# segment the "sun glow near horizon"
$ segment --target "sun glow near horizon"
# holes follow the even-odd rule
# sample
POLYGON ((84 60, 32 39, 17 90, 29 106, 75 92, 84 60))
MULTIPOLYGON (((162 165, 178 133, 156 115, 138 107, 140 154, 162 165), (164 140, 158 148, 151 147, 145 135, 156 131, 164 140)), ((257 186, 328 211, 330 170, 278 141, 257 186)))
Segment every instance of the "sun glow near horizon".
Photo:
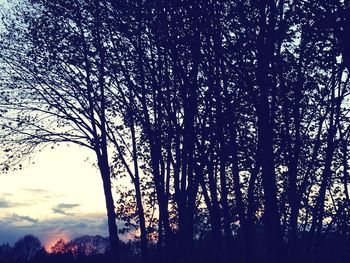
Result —
POLYGON ((42 240, 43 245, 45 249, 48 253, 49 253, 53 252, 51 250, 54 245, 60 240, 62 239, 64 242, 68 242, 71 238, 68 234, 64 233, 52 233, 51 236, 48 236, 47 239, 42 240))

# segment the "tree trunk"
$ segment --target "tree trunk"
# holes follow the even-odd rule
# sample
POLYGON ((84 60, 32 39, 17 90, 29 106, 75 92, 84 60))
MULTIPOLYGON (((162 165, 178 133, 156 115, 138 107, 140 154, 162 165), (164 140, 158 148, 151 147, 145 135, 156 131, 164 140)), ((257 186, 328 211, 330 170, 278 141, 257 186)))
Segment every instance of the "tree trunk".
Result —
POLYGON ((350 197, 348 184, 349 182, 349 175, 348 168, 349 170, 348 159, 348 148, 347 143, 344 138, 342 143, 343 163, 343 176, 344 192, 346 200, 344 201, 346 202, 345 206, 348 210, 350 207, 350 197))
POLYGON ((138 157, 137 153, 136 140, 134 124, 132 122, 131 127, 132 145, 133 153, 134 171, 135 169, 134 176, 134 183, 138 214, 140 227, 141 243, 141 253, 142 259, 144 263, 148 263, 148 256, 147 243, 148 245, 147 236, 147 232, 146 228, 144 212, 140 187, 139 169, 138 164, 138 157))
POLYGON ((274 144, 273 140, 274 136, 274 122, 272 108, 274 108, 272 104, 275 101, 274 94, 275 85, 270 81, 270 66, 273 62, 275 43, 274 33, 276 10, 275 2, 269 3, 266 1, 261 1, 259 7, 259 33, 257 45, 257 82, 259 90, 259 97, 257 105, 257 119, 258 137, 260 148, 259 157, 262 170, 262 184, 264 191, 264 213, 263 217, 266 236, 266 244, 268 263, 279 263, 283 261, 283 256, 284 244, 280 224, 280 216, 278 206, 274 154, 274 144), (270 12, 268 18, 266 11, 268 8, 270 12))
POLYGON ((115 207, 113 197, 111 189, 110 172, 108 163, 107 156, 101 154, 98 158, 98 163, 103 183, 104 192, 106 205, 108 222, 109 238, 110 247, 111 251, 112 259, 114 263, 120 263, 119 247, 118 228, 117 230, 115 207))
POLYGON ((265 113, 270 111, 266 106, 259 109, 260 112, 258 120, 259 138, 260 139, 261 151, 260 155, 262 171, 262 183, 264 191, 264 223, 267 241, 267 255, 270 263, 278 263, 282 262, 283 250, 283 240, 280 227, 280 216, 278 210, 277 191, 273 152, 273 143, 272 138, 273 130, 270 122, 265 113))

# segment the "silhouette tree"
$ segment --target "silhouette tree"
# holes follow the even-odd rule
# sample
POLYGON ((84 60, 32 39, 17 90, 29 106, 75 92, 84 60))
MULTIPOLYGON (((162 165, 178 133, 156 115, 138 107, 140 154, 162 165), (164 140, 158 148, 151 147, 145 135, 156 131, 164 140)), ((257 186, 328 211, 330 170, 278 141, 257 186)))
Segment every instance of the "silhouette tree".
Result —
POLYGON ((109 247, 108 243, 108 239, 98 235, 96 236, 89 236, 85 235, 85 236, 78 237, 70 241, 64 245, 64 250, 71 253, 75 256, 86 256, 100 254, 105 254, 109 247))
POLYGON ((18 161, 38 147, 45 147, 42 145, 70 142, 89 148, 95 152, 98 165, 103 183, 106 204, 111 250, 116 262, 119 262, 118 249, 119 243, 111 184, 110 160, 108 150, 108 130, 113 126, 111 122, 107 122, 107 115, 111 114, 108 109, 110 103, 106 98, 108 82, 105 75, 106 59, 105 48, 103 44, 103 30, 101 22, 101 3, 95 1, 77 2, 70 3, 66 2, 31 1, 26 3, 34 8, 26 12, 25 4, 17 6, 19 11, 16 15, 22 19, 22 23, 18 24, 15 28, 10 29, 11 18, 7 25, 9 30, 3 44, 1 58, 6 67, 5 71, 17 79, 16 82, 23 85, 20 89, 23 96, 15 98, 17 91, 10 88, 9 83, 5 84, 8 88, 2 94, 5 101, 4 110, 9 113, 2 118, 6 120, 3 127, 10 137, 6 140, 5 144, 13 143, 13 148, 8 148, 9 159, 5 162, 5 169, 12 160, 18 161), (16 50, 10 47, 14 44, 21 45, 25 48, 16 50), (25 70, 26 74, 15 74, 25 70), (12 34, 18 30, 22 34, 12 34), (63 29, 60 25, 66 25, 63 29), (48 15, 51 19, 47 20, 48 15))
POLYGON ((8 244, 2 244, 0 247, 0 262, 7 263, 5 262, 10 262, 13 258, 13 250, 11 246, 7 243, 8 244))
MULTIPOLYGON (((73 142, 95 151, 105 190, 111 250, 118 262, 116 217, 123 222, 121 233, 138 238, 142 262, 258 262, 322 262, 327 237, 339 245, 348 238, 347 216, 349 211, 349 107, 349 68, 347 40, 349 7, 348 1, 206 1, 155 1, 31 0, 13 10, 8 16, 1 46, 2 75, 1 90, 2 143, 7 160, 4 169, 24 158, 34 150, 50 143, 73 142), (127 176, 131 179, 131 184, 117 184, 116 212, 111 187, 111 176, 120 179, 127 176)), ((91 237, 84 237, 68 244, 59 243, 55 249, 68 246, 86 255, 95 250, 91 237)), ((342 250, 332 255, 341 259, 342 250)))
POLYGON ((32 260, 41 255, 46 253, 45 250, 40 241, 37 237, 31 235, 27 235, 15 242, 13 249, 13 257, 16 261, 21 262, 27 262, 32 260))
POLYGON ((66 249, 67 245, 66 241, 65 241, 62 239, 61 239, 57 241, 55 245, 51 247, 51 253, 56 254, 62 254, 66 253, 66 249))

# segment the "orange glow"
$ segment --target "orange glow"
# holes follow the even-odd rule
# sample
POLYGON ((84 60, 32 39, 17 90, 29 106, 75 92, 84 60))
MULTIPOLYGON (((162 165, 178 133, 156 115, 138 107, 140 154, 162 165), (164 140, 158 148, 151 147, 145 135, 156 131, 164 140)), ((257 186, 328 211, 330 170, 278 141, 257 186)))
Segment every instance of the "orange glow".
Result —
POLYGON ((51 253, 51 248, 61 239, 62 239, 66 242, 68 242, 70 239, 69 235, 65 233, 51 233, 45 238, 43 243, 45 248, 48 253, 51 253))

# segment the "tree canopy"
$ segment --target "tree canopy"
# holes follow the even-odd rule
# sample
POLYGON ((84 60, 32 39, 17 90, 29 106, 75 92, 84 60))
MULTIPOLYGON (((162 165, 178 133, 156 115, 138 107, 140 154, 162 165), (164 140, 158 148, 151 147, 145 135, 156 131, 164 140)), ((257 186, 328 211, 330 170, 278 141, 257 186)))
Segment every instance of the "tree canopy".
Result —
POLYGON ((76 143, 94 151, 103 182, 108 218, 110 248, 116 262, 120 262, 117 219, 123 221, 118 231, 140 240, 141 257, 145 263, 154 257, 160 262, 197 262, 204 255, 207 262, 336 262, 326 260, 331 256, 340 262, 346 262, 345 242, 349 237, 349 212, 350 206, 349 185, 349 59, 350 5, 348 0, 316 1, 233 1, 75 0, 21 0, 3 18, 5 29, 0 42, 0 82, 1 142, 5 158, 3 170, 14 169, 26 157, 41 147, 63 143, 76 143), (327 254, 324 250, 329 239, 337 245, 327 254), (113 199, 111 180, 116 180, 117 201, 113 199), (130 185, 118 184, 124 176, 130 179, 130 185))

